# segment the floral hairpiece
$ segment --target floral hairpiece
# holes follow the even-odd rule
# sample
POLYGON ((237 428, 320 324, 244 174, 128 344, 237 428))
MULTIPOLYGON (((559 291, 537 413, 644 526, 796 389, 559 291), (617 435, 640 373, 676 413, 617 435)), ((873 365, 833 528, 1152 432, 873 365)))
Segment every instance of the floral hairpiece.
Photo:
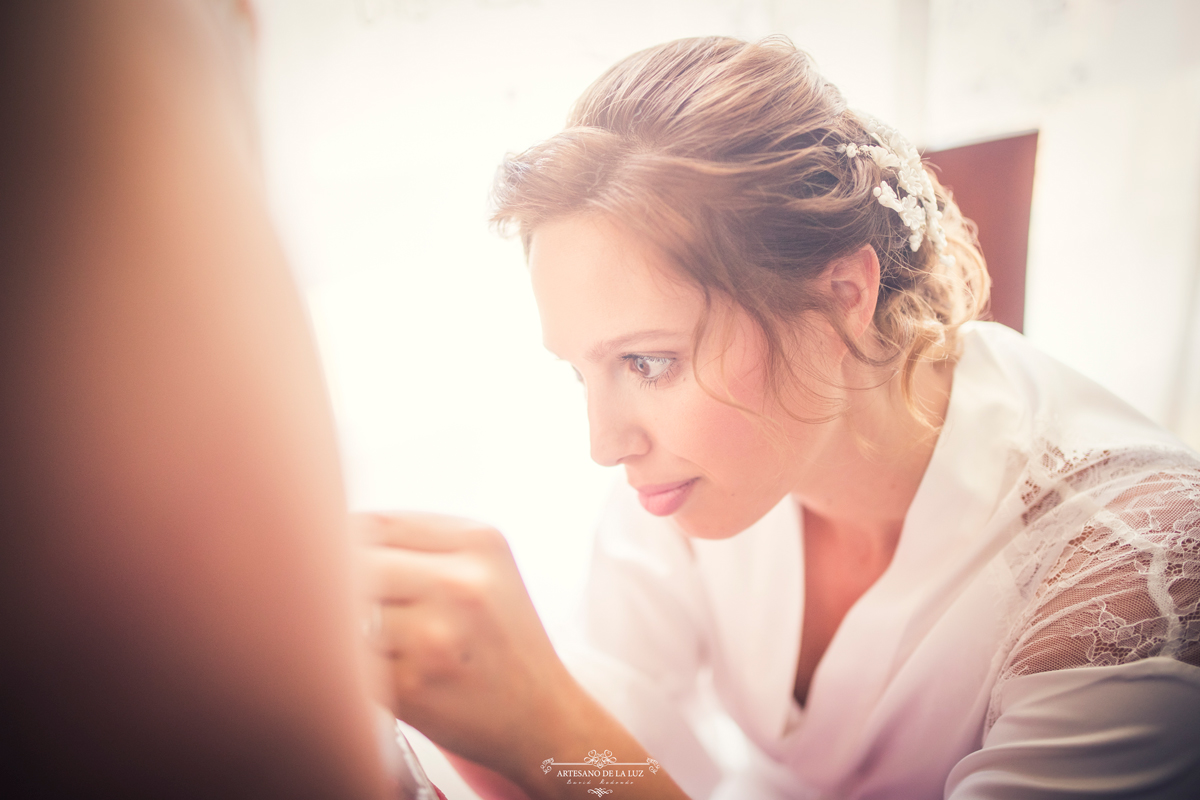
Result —
POLYGON ((910 231, 909 246, 913 252, 917 251, 927 235, 941 259, 948 262, 954 258, 945 253, 946 239, 932 182, 915 148, 895 129, 866 114, 859 114, 865 129, 878 144, 864 145, 853 143, 837 145, 836 151, 852 158, 862 155, 868 156, 885 169, 893 168, 897 170, 897 186, 906 193, 902 198, 887 181, 882 181, 872 192, 880 204, 897 212, 910 231))

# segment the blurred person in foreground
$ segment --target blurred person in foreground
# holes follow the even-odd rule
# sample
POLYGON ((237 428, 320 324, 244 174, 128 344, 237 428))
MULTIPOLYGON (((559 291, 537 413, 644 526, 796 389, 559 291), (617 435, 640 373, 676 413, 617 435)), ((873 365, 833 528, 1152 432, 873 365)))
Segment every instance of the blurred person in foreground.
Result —
POLYGON ((244 48, 245 19, 231 1, 121 0, 62 2, 9 0, 0 6, 0 534, 0 793, 7 798, 383 798, 389 784, 379 752, 345 530, 345 511, 330 413, 304 312, 269 224, 235 51, 244 48))
POLYGON ((524 240, 547 348, 573 366, 586 392, 592 459, 626 473, 599 525, 573 677, 546 641, 499 534, 480 525, 417 514, 362 518, 366 534, 384 545, 373 553, 381 648, 391 659, 396 709, 436 741, 510 781, 492 793, 576 791, 619 797, 674 796, 659 765, 694 799, 1200 797, 1200 456, 1097 385, 1042 354, 1015 331, 981 320, 990 284, 969 226, 912 146, 893 128, 847 106, 839 92, 788 41, 711 38, 674 41, 630 56, 606 72, 578 101, 563 132, 505 162, 496 185, 496 220, 524 240), (745 769, 723 775, 704 740, 705 685, 749 743, 745 769), (632 785, 603 785, 612 761, 646 765, 632 785), (625 728, 595 709, 598 697, 625 728))

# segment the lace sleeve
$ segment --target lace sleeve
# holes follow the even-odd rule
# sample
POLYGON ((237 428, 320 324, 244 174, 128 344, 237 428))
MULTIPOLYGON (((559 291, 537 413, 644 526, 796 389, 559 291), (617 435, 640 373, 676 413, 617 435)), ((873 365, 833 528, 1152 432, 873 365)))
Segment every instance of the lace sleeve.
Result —
POLYGON ((1200 468, 1186 455, 1164 467, 1162 454, 1102 454, 1070 462, 1054 452, 1045 467, 1051 480, 1030 480, 1026 487, 1028 538, 1039 546, 1024 548, 1025 565, 1016 571, 1029 581, 1027 605, 1016 621, 1007 658, 1000 671, 987 724, 989 730, 1000 710, 995 703, 1005 682, 1019 676, 1073 668, 1118 665, 1158 656, 1200 667, 1200 468))
POLYGON ((959 761, 947 779, 946 796, 952 800, 1007 798, 1149 797, 1173 800, 1200 796, 1200 754, 1194 722, 1200 713, 1200 586, 1200 463, 1181 451, 1101 452, 1070 459, 1052 446, 1028 470, 1021 494, 1019 530, 1006 552, 1018 591, 1010 637, 998 656, 1001 663, 993 689, 981 748, 959 761))

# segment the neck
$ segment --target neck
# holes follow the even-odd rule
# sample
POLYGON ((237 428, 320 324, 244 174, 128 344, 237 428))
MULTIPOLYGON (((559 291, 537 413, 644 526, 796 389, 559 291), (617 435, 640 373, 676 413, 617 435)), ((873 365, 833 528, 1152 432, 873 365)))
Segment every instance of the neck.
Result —
POLYGON ((953 371, 952 360, 919 364, 913 383, 913 397, 918 407, 923 409, 932 428, 914 415, 902 395, 899 376, 873 388, 851 392, 848 412, 832 424, 825 446, 807 462, 803 484, 793 493, 808 515, 819 517, 830 534, 846 539, 856 547, 889 554, 894 550, 907 513, 931 459, 948 405, 953 371))

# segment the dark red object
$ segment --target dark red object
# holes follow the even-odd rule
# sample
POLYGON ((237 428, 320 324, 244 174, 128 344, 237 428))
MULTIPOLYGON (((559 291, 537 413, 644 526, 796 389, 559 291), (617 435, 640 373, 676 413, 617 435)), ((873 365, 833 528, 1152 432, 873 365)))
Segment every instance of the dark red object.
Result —
POLYGON ((1023 330, 1026 267, 1034 170, 1038 136, 1037 131, 923 154, 926 160, 934 165, 941 184, 950 188, 965 216, 973 220, 978 227, 979 240, 993 282, 989 317, 1019 331, 1023 330))

